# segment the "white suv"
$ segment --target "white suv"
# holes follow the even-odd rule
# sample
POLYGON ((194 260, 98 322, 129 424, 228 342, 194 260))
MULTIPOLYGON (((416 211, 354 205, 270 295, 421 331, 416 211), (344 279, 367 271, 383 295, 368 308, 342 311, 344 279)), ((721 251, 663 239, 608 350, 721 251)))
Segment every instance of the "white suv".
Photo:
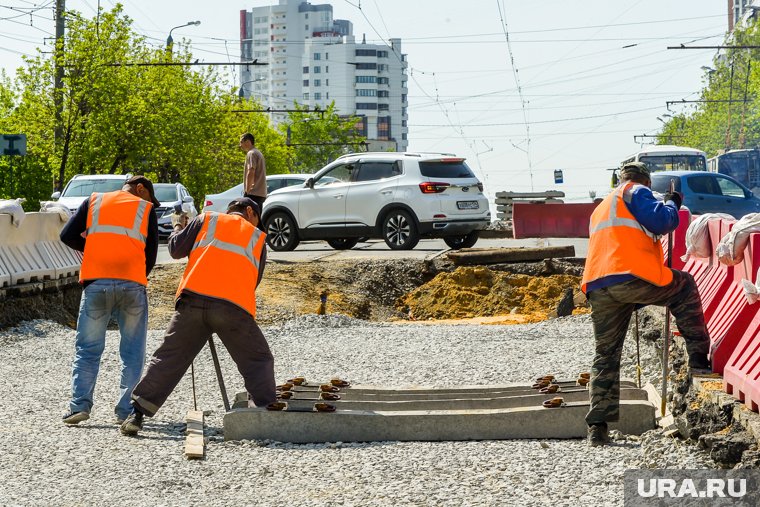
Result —
POLYGON ((64 205, 74 214, 84 200, 90 197, 93 192, 108 192, 118 190, 122 188, 127 180, 132 177, 132 173, 126 174, 108 174, 86 175, 78 174, 72 177, 62 192, 55 192, 51 195, 51 199, 55 200, 64 205))
POLYGON ((267 198, 262 212, 269 246, 276 251, 293 250, 301 240, 326 240, 334 249, 350 249, 362 238, 382 238, 392 250, 413 249, 421 237, 442 237, 451 248, 472 247, 478 239, 478 231, 488 226, 491 218, 487 199, 483 193, 483 187, 462 158, 447 154, 377 152, 344 155, 318 172, 301 187, 285 188, 267 198))

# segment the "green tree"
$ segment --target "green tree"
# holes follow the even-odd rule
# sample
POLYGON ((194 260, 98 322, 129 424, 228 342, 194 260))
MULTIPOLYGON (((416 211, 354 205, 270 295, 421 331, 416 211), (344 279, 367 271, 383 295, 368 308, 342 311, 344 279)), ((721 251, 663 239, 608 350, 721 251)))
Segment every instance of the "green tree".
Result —
POLYGON ((323 112, 310 112, 308 106, 294 104, 294 108, 299 111, 289 113, 288 121, 284 122, 280 125, 281 132, 287 134, 289 129, 290 146, 292 157, 292 172, 299 173, 311 173, 315 172, 331 161, 346 153, 363 150, 366 139, 356 133, 356 125, 361 119, 355 116, 344 117, 337 114, 335 110, 335 104, 333 101, 323 112))

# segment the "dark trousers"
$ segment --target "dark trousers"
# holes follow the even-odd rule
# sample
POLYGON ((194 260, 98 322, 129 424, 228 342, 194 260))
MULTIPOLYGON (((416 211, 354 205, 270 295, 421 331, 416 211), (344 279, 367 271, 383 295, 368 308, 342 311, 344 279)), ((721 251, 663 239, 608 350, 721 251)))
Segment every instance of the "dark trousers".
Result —
MULTIPOLYGON (((258 196, 250 194, 244 194, 244 196, 251 199, 259 205, 259 209, 263 216, 263 208, 266 197, 258 196)), ((260 219, 258 226, 258 230, 259 229, 265 232, 265 226, 260 219)))
POLYGON ((177 385, 191 364, 214 332, 219 336, 243 377, 245 387, 256 406, 263 406, 276 401, 274 370, 274 361, 267 342, 257 324, 250 314, 235 305, 221 300, 183 293, 177 303, 175 312, 160 346, 153 354, 144 377, 136 386, 132 395, 133 402, 144 415, 152 416, 157 412, 177 385))
POLYGON ((638 279, 591 291, 588 296, 592 309, 592 319, 595 337, 595 353, 590 382, 590 410, 586 417, 587 425, 619 421, 620 365, 623 345, 632 314, 637 305, 667 306, 675 318, 677 327, 684 339, 689 356, 706 357, 709 350, 709 340, 698 291, 692 275, 681 271, 673 270, 673 279, 670 284, 660 287, 638 279))

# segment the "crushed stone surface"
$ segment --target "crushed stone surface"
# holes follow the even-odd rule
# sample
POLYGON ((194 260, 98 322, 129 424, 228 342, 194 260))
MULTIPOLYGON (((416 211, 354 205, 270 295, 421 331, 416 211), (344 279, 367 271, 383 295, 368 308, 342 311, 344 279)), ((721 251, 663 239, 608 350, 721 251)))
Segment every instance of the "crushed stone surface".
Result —
MULTIPOLYGON (((560 506, 623 505, 622 473, 629 468, 704 468, 712 466, 705 454, 694 447, 651 432, 639 438, 621 438, 608 447, 589 449, 583 440, 338 443, 297 445, 262 441, 223 442, 221 399, 207 348, 194 361, 199 409, 211 411, 206 418, 207 457, 193 462, 183 458, 185 413, 193 407, 189 372, 155 418, 148 419, 139 438, 121 437, 112 413, 118 394, 118 332, 109 331, 96 391, 93 418, 74 427, 64 427, 60 419, 68 404, 74 331, 48 321, 31 321, 0 333, 0 447, 0 505, 195 505, 214 506, 237 505, 309 506, 333 505, 560 506)), ((525 325, 498 326, 398 325, 366 322, 338 315, 308 315, 263 328, 275 356, 277 382, 299 374, 309 379, 345 378, 357 384, 446 385, 524 382, 546 372, 568 378, 589 368, 593 353, 593 336, 589 316, 574 316, 525 325)), ((242 380, 221 343, 217 340, 224 377, 231 395, 242 390, 242 380)), ((148 354, 159 345, 163 332, 149 332, 148 354)), ((631 351, 636 345, 629 337, 624 355, 627 371, 631 371, 631 351)))

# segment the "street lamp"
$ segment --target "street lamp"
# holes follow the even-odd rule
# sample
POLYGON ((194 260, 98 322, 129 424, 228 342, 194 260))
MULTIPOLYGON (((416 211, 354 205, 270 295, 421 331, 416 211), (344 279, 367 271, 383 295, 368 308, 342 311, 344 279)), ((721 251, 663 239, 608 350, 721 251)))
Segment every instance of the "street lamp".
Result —
MULTIPOLYGON (((261 77, 256 79, 243 82, 240 86, 239 88, 238 95, 241 100, 244 98, 244 88, 246 84, 254 83, 255 82, 265 81, 268 79, 264 77, 261 77)), ((265 95, 267 94, 263 94, 261 95, 265 95)))
POLYGON ((172 32, 175 29, 184 27, 189 26, 197 26, 201 24, 201 21, 197 20, 198 21, 191 21, 181 25, 174 27, 170 30, 169 35, 167 39, 167 50, 171 50, 170 49, 173 43, 172 32))

